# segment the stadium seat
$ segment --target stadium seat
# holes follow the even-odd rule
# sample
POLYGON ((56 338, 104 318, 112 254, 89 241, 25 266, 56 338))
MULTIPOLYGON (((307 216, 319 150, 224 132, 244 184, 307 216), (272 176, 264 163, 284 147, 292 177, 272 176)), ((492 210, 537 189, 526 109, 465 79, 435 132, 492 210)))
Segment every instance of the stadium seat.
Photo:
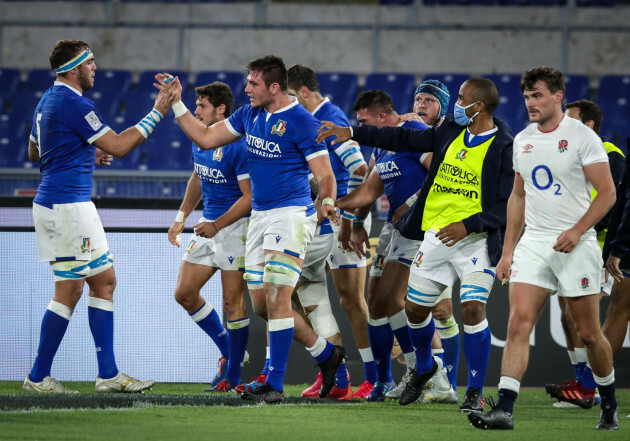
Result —
POLYGON ((123 108, 123 114, 125 115, 125 119, 135 125, 139 120, 146 116, 153 106, 156 97, 159 91, 155 90, 138 90, 130 92, 122 96, 121 99, 124 103, 123 108))
MULTIPOLYGON (((154 76, 159 73, 163 73, 166 71, 155 71, 145 71, 141 73, 139 79, 138 83, 136 87, 136 91, 149 91, 153 92, 158 90, 152 85, 156 82, 154 76)), ((180 82, 184 91, 188 86, 188 73, 184 71, 172 70, 168 72, 168 73, 179 78, 180 82)))
POLYGON ((50 69, 32 69, 28 74, 26 82, 24 86, 25 91, 26 90, 43 92, 51 87, 56 79, 56 75, 54 71, 50 69))
POLYGON ((357 96, 358 84, 358 78, 356 74, 350 73, 323 72, 317 74, 317 78, 322 95, 329 98, 332 102, 343 110, 346 115, 351 115, 354 102, 357 96))
POLYGON ((453 113, 454 105, 457 100, 458 95, 461 84, 470 78, 470 75, 465 74, 447 73, 428 73, 423 76, 423 81, 432 79, 441 81, 444 85, 448 88, 450 96, 449 108, 448 113, 451 114, 453 113))
POLYGON ((630 100, 630 75, 607 75, 601 77, 598 90, 598 102, 614 100, 620 97, 622 97, 630 100))
POLYGON ((0 83, 2 86, 0 89, 0 111, 1 109, 2 99, 7 97, 11 93, 19 88, 21 78, 20 77, 21 75, 19 69, 0 68, 0 83))
POLYGON ((95 77, 94 90, 104 93, 112 93, 118 95, 128 92, 131 88, 132 84, 132 75, 131 71, 123 70, 103 70, 97 69, 95 73, 95 77))
POLYGON ((182 170, 191 171, 193 168, 191 143, 179 128, 173 118, 162 121, 161 126, 156 131, 161 131, 150 137, 145 143, 148 153, 145 165, 148 170, 182 170))
POLYGON ((203 71, 198 73, 195 79, 194 86, 197 87, 217 81, 223 82, 229 86, 235 98, 235 102, 239 102, 243 100, 241 98, 244 93, 245 83, 245 77, 242 72, 232 71, 203 71))
POLYGON ((590 92, 589 94, 590 83, 589 79, 587 75, 575 75, 565 74, 565 102, 571 102, 583 99, 590 99, 590 92))
POLYGON ((17 168, 25 168, 25 164, 29 162, 28 155, 28 138, 20 137, 10 134, 0 134, 0 168, 4 167, 17 168))
POLYGON ((364 88, 365 91, 374 89, 383 91, 389 94, 393 101, 395 109, 400 113, 405 113, 409 112, 413 104, 413 93, 416 87, 416 83, 414 75, 397 73, 374 73, 367 76, 364 88))

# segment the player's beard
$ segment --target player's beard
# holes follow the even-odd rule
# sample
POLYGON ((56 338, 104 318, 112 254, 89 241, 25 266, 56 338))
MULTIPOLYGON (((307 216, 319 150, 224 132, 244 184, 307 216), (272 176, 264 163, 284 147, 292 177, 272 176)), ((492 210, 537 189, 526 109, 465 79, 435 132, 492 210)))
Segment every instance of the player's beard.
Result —
POLYGON ((77 79, 82 90, 85 91, 90 90, 93 86, 93 81, 91 77, 92 73, 91 69, 86 74, 85 71, 79 69, 78 72, 77 79))

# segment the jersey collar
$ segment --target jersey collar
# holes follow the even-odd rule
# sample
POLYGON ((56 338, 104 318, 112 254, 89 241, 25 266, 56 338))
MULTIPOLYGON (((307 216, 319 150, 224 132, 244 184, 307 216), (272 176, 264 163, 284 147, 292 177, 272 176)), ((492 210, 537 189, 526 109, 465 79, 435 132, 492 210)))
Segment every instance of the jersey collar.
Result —
POLYGON ((78 90, 74 88, 63 82, 59 81, 54 81, 54 85, 57 86, 64 86, 68 88, 77 94, 77 95, 82 96, 82 93, 78 90))
POLYGON ((327 97, 325 97, 323 101, 311 112, 313 116, 314 115, 327 103, 330 102, 329 98, 327 97))

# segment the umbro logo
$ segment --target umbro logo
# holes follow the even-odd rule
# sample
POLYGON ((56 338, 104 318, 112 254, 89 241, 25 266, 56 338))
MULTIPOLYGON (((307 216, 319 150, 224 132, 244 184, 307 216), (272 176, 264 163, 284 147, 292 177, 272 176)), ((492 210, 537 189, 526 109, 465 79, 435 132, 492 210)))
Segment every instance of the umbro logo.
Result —
POLYGON ((473 377, 475 377, 477 373, 477 371, 475 370, 471 370, 471 373, 473 377))
POLYGON ((276 239, 276 243, 279 243, 280 239, 281 241, 281 236, 277 235, 275 239, 276 239))
POLYGON ((229 256, 228 259, 231 265, 233 262, 234 258, 233 256, 229 256))
POLYGON ((479 258, 474 257, 470 260, 473 262, 473 265, 476 265, 476 263, 478 259, 479 258))
POLYGON ((396 245, 393 250, 394 254, 396 252, 399 247, 396 245))

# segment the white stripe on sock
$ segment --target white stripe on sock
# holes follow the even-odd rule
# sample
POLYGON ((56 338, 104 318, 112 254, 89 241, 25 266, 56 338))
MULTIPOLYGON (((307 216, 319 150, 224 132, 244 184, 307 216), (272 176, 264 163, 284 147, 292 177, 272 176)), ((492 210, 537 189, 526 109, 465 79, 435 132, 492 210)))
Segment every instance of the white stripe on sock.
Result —
POLYGON ((294 317, 288 317, 290 318, 274 319, 269 320, 269 331, 279 331, 287 329, 294 328, 294 317))
POLYGON ((499 389, 506 389, 511 390, 517 393, 518 395, 520 388, 520 381, 512 377, 506 376, 501 376, 500 379, 498 386, 499 389))
POLYGON ((88 299, 87 303, 88 307, 91 307, 107 311, 113 312, 114 308, 113 302, 108 300, 103 299, 94 297, 88 297, 88 299))
POLYGON ((464 332, 468 334, 474 334, 484 330, 489 327, 488 326, 488 322, 486 318, 483 321, 476 325, 469 326, 464 324, 464 332))
POLYGON ((204 319, 212 312, 213 308, 213 306, 206 302, 202 308, 192 315, 191 316, 191 317, 195 322, 199 322, 204 319))
POLYGON ((47 309, 60 316, 67 320, 70 320, 73 313, 73 309, 60 303, 55 301, 51 301, 48 306, 47 309))

